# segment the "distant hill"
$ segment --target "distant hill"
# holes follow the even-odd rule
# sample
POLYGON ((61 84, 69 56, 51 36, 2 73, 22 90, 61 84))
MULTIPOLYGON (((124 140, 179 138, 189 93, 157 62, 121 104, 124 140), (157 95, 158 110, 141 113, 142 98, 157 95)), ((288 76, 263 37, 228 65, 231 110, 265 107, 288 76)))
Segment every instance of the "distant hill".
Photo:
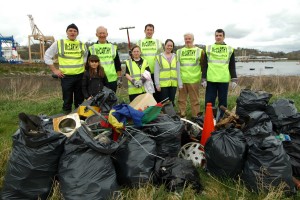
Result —
MULTIPOLYGON (((256 49, 252 49, 242 48, 238 47, 240 48, 235 49, 235 56, 247 56, 251 55, 256 56, 270 56, 276 58, 286 58, 289 60, 300 60, 300 50, 287 53, 281 52, 274 52, 260 51, 256 49)), ((28 47, 26 46, 22 46, 18 47, 18 53, 20 54, 21 58, 27 60, 29 56, 28 51, 28 47)), ((113 43, 118 46, 118 51, 121 53, 128 53, 128 43, 124 42, 120 43, 113 43)), ((38 52, 39 50, 39 45, 37 44, 32 44, 31 48, 33 52, 38 52)), ((199 44, 195 45, 203 49, 205 48, 205 45, 199 44)), ((175 53, 175 51, 184 46, 180 45, 182 46, 175 46, 174 51, 175 53)), ((93 44, 94 43, 87 43, 87 46, 89 46, 93 44)), ((131 47, 132 47, 136 44, 135 43, 131 43, 131 47)), ((46 45, 46 50, 48 47, 48 45, 46 45)), ((35 58, 38 59, 38 58, 39 57, 35 58)))

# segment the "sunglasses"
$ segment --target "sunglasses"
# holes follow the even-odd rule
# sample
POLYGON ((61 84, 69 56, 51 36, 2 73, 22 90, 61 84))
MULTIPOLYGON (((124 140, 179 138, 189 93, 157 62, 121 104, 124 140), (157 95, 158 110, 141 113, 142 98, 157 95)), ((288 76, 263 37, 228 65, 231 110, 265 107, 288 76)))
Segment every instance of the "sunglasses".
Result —
POLYGON ((94 60, 89 61, 92 63, 98 63, 100 61, 94 60))

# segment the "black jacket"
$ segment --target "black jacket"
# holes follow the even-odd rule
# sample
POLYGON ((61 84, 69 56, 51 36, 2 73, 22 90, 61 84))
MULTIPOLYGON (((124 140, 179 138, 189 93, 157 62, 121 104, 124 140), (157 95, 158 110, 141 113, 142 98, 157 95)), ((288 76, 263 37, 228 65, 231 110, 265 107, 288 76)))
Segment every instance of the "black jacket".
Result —
POLYGON ((89 71, 85 71, 84 76, 83 74, 82 87, 82 91, 85 99, 89 98, 90 96, 94 96, 100 92, 106 84, 107 83, 107 79, 106 77, 102 78, 97 75, 94 77, 90 77, 89 71))

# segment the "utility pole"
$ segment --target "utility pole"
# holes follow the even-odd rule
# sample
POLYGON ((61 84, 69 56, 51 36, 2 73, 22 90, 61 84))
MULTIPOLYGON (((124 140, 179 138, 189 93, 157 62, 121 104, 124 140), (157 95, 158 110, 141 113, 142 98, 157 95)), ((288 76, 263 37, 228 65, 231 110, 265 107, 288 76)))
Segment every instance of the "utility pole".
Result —
POLYGON ((132 27, 123 27, 119 28, 119 30, 123 30, 126 29, 127 31, 128 44, 129 54, 130 56, 131 52, 130 42, 129 31, 128 29, 131 29, 136 28, 134 26, 132 27))

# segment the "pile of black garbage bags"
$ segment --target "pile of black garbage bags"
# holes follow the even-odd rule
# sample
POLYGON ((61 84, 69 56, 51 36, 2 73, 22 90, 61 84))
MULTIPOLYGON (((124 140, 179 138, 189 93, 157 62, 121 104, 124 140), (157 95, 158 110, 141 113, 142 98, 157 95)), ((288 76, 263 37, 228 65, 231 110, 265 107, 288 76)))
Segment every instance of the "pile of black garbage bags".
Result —
MULTIPOLYGON (((38 116, 19 113, 19 128, 13 136, 13 143, 12 152, 9 159, 1 195, 2 199, 47 199, 52 193, 54 181, 58 182, 60 191, 65 200, 87 199, 92 200, 113 199, 119 196, 121 188, 135 188, 150 183, 158 186, 164 184, 166 189, 179 192, 189 185, 199 194, 203 189, 198 171, 193 165, 192 161, 178 158, 177 155, 181 147, 181 135, 183 128, 183 124, 178 117, 172 117, 166 114, 161 114, 153 121, 142 127, 127 127, 116 142, 110 137, 95 137, 95 132, 85 125, 81 125, 68 139, 64 134, 53 131, 53 117, 42 115, 38 116)), ((106 136, 113 130, 107 129, 106 136)))
POLYGON ((221 178, 236 178, 240 177, 250 191, 261 192, 266 192, 270 191, 272 186, 276 188, 280 188, 285 191, 286 195, 292 195, 296 193, 293 177, 300 177, 300 114, 297 110, 293 101, 286 99, 278 99, 271 103, 269 101, 272 95, 263 91, 243 90, 237 100, 236 114, 245 122, 245 126, 241 129, 230 127, 213 132, 205 146, 205 153, 207 164, 207 168, 210 173, 221 178))

